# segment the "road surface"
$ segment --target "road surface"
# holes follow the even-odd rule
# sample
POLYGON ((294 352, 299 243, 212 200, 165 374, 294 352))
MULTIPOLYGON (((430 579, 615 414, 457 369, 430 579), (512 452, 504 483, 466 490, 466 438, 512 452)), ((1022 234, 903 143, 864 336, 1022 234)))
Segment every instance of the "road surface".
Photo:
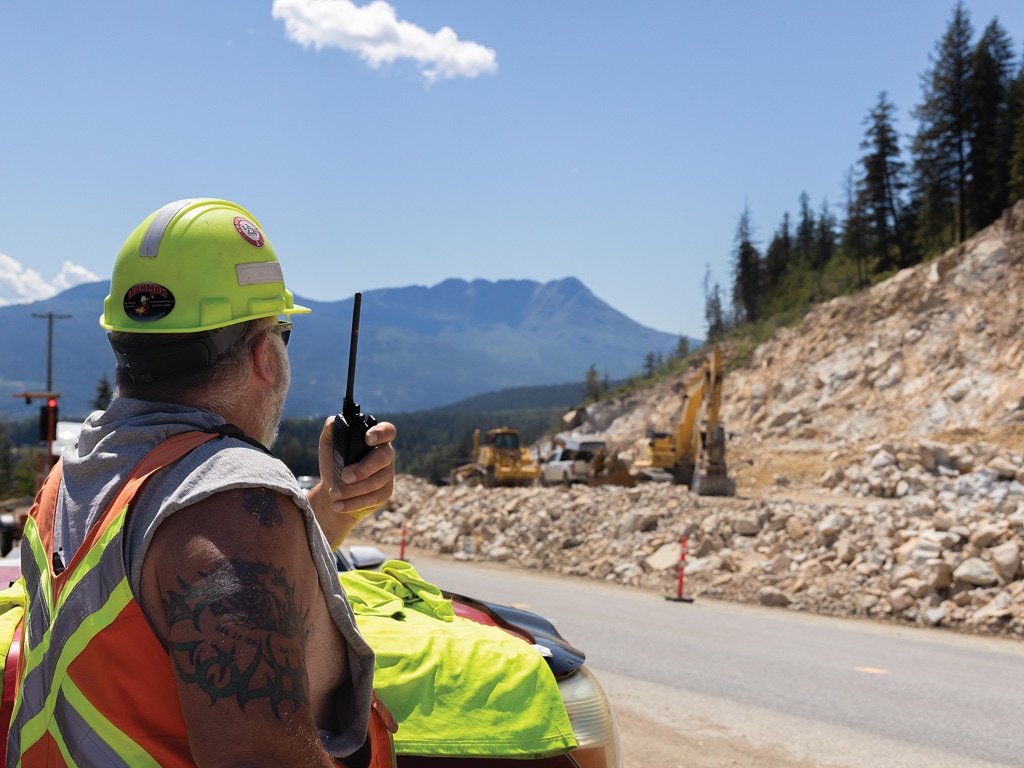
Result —
MULTIPOLYGON (((807 615, 791 611, 697 600, 692 603, 674 602, 660 595, 582 579, 561 579, 526 570, 443 559, 418 551, 406 551, 407 558, 425 578, 449 590, 533 610, 551 619, 569 641, 583 650, 611 700, 619 726, 625 768, 751 765, 784 768, 831 766, 838 768, 986 768, 1024 765, 1024 642, 807 615)), ((384 546, 389 558, 399 554, 384 546)))

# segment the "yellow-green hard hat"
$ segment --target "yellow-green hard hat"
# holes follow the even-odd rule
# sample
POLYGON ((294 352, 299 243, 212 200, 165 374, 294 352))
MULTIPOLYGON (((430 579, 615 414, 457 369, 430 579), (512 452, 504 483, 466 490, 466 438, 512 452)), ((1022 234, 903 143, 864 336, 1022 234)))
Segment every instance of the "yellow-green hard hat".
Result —
POLYGON ((115 260, 109 293, 99 325, 108 330, 132 333, 189 333, 210 330, 263 317, 308 313, 312 310, 294 303, 293 293, 285 287, 280 262, 256 219, 242 207, 228 201, 206 198, 181 200, 169 203, 147 217, 128 237, 115 260))

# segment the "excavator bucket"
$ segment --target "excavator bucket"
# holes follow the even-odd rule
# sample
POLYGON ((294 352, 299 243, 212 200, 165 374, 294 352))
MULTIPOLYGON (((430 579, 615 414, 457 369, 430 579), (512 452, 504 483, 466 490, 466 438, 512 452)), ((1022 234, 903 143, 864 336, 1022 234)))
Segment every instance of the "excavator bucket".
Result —
POLYGON ((702 496, 735 496, 735 480, 724 473, 710 473, 705 470, 698 468, 694 473, 690 488, 692 493, 702 496))
POLYGON ((725 430, 719 423, 715 428, 710 439, 705 441, 702 452, 704 457, 697 462, 694 468, 690 488, 694 494, 706 496, 735 496, 735 479, 728 477, 725 460, 725 430))

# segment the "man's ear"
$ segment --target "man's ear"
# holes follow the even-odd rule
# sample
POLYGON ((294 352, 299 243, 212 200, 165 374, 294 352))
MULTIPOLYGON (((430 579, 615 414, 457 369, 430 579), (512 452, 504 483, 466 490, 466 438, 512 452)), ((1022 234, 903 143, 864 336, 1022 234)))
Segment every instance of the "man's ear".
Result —
POLYGON ((268 383, 274 383, 281 374, 279 367, 276 351, 272 348, 273 340, 270 333, 261 333, 253 343, 252 356, 254 374, 262 380, 268 383))

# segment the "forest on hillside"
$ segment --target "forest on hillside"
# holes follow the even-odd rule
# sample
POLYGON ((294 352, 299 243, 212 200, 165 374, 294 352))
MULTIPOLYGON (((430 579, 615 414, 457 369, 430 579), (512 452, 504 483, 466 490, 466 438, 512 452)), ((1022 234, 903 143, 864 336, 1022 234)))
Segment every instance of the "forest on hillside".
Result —
POLYGON ((767 337, 776 326, 798 320, 812 305, 867 287, 902 269, 936 256, 994 222, 1006 208, 1024 197, 1024 59, 1015 50, 1014 39, 994 17, 977 37, 968 12, 959 2, 922 78, 922 99, 910 110, 917 127, 902 135, 896 125, 897 108, 884 89, 866 113, 859 160, 845 172, 844 199, 836 209, 825 199, 815 208, 806 192, 801 193, 795 218, 786 213, 763 249, 758 248, 748 207, 740 213, 732 255, 732 286, 728 294, 706 277, 704 287, 707 340, 713 342, 738 329, 755 343, 767 337))

